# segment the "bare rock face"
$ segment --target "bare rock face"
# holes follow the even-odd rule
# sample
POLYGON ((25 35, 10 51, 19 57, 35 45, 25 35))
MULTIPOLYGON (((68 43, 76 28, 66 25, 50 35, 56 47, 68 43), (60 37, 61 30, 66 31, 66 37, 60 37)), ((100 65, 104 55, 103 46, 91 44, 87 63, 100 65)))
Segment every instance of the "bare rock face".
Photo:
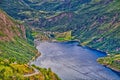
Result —
POLYGON ((25 29, 23 25, 18 24, 18 25, 17 27, 17 23, 5 13, 2 11, 0 11, 0 40, 5 41, 14 40, 14 37, 19 37, 23 38, 21 37, 26 38, 25 35, 26 31, 25 33, 25 29))

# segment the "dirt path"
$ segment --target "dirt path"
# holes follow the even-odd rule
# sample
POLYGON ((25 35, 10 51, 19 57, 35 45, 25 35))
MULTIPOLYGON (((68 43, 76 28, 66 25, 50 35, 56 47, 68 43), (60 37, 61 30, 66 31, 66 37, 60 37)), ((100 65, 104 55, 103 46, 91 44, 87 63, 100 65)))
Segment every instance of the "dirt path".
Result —
POLYGON ((30 74, 25 74, 24 77, 28 77, 36 75, 40 73, 40 71, 34 68, 33 68, 35 72, 30 74))

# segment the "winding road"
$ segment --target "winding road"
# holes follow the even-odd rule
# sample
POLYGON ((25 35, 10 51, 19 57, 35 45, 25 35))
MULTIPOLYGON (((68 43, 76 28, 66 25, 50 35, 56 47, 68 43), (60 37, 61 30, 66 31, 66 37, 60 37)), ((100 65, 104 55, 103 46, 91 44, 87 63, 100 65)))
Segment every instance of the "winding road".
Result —
POLYGON ((25 74, 24 77, 28 77, 36 75, 40 73, 40 71, 33 67, 32 68, 34 69, 34 73, 29 74, 25 74))

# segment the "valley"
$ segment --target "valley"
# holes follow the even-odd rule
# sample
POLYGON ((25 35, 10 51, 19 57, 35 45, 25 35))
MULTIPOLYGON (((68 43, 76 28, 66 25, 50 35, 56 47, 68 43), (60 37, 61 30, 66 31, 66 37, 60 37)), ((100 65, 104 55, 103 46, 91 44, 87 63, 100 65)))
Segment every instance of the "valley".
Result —
MULTIPOLYGON (((63 43, 67 41, 78 41, 80 46, 86 47, 107 53, 107 55, 98 57, 94 56, 96 58, 94 59, 95 65, 100 63, 103 70, 103 66, 109 67, 113 70, 120 72, 120 17, 120 1, 118 0, 8 0, 4 0, 0 1, 0 72, 5 74, 0 74, 0 79, 4 78, 5 79, 9 79, 11 78, 16 80, 19 79, 28 79, 33 80, 37 79, 46 80, 60 80, 60 78, 55 73, 50 70, 52 69, 45 66, 42 67, 46 67, 49 69, 44 68, 40 68, 43 66, 38 64, 39 68, 35 65, 28 66, 28 61, 35 59, 37 55, 38 56, 41 55, 40 61, 45 60, 49 60, 50 57, 44 57, 46 58, 41 60, 43 54, 47 54, 44 56, 49 56, 51 52, 44 52, 44 48, 42 55, 41 54, 42 50, 38 51, 35 47, 39 45, 41 49, 41 46, 39 42, 34 44, 34 40, 38 39, 38 41, 46 42, 51 42, 51 43, 47 45, 49 46, 51 44, 56 45, 52 42, 59 42, 58 44, 63 42, 63 43), (40 71, 40 74, 35 74, 35 75, 24 78, 23 74, 33 74, 36 70, 40 71), (98 61, 98 63, 96 62, 95 61, 98 61)), ((78 55, 74 50, 74 56, 76 59, 76 53, 78 56, 87 55, 82 57, 86 57, 92 53, 90 52, 78 55)), ((99 77, 99 76, 103 77, 103 75, 98 75, 100 76, 95 75, 98 76, 95 79, 103 79, 99 77)), ((104 79, 108 78, 109 80, 110 75, 107 76, 109 77, 104 78, 104 79)), ((55 67, 56 68, 52 68, 53 71, 57 68, 55 67)), ((73 55, 73 53, 72 52, 71 55, 66 55, 69 56, 73 55)), ((50 63, 49 65, 52 65, 52 61, 50 63)), ((87 76, 85 77, 83 79, 87 79, 87 76)), ((109 74, 109 71, 105 74, 109 74)), ((116 80, 120 80, 117 77, 116 80)), ((60 46, 54 46, 56 47, 54 48, 58 47, 60 46)), ((67 48, 63 46, 65 49, 67 48)), ((61 57, 59 57, 61 61, 61 57)), ((79 68, 76 68, 79 70, 80 66, 79 68)), ((60 75, 62 78, 64 77, 60 75)), ((115 79, 111 77, 113 80, 115 79)), ((76 63, 77 61, 73 62, 76 63)), ((112 73, 111 70, 110 73, 112 73)), ((66 63, 67 64, 68 60, 66 63)), ((79 62, 82 63, 84 62, 79 62)))

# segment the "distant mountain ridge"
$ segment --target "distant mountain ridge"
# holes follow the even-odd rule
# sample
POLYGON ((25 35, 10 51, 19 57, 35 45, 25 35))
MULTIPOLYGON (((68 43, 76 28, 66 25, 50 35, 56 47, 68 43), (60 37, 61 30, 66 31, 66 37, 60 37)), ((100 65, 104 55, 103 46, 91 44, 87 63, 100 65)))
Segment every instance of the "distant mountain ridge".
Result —
POLYGON ((9 14, 15 18, 20 20, 24 20, 25 22, 31 26, 41 28, 43 28, 49 31, 58 32, 64 32, 73 30, 72 31, 72 36, 80 41, 82 45, 86 45, 93 48, 110 53, 120 53, 120 36, 119 38, 120 30, 119 26, 120 24, 120 7, 120 1, 118 0, 59 0, 41 0, 37 1, 29 0, 25 0, 15 1, 11 0, 7 1, 8 0, 3 0, 3 1, 0 6, 3 10, 4 10, 9 14))

